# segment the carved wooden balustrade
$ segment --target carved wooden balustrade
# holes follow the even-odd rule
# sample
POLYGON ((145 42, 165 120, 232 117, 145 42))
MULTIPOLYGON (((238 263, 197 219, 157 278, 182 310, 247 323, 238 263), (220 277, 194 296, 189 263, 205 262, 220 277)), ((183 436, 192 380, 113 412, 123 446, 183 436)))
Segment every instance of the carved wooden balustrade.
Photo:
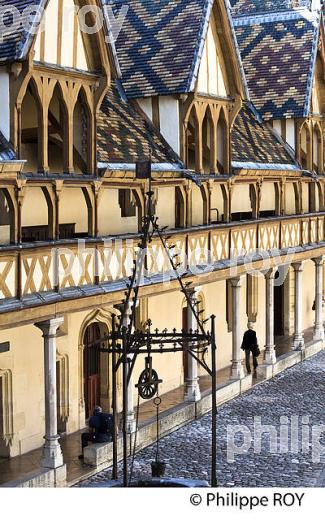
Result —
MULTIPOLYGON (((125 279, 130 275, 139 240, 138 236, 132 235, 107 239, 91 239, 83 241, 69 241, 47 244, 24 244, 20 246, 0 246, 0 303, 12 298, 17 299, 35 294, 41 294, 45 292, 55 292, 98 285, 125 279)), ((324 224, 325 212, 311 215, 278 218, 238 223, 224 224, 169 231, 169 243, 174 245, 173 253, 178 255, 178 261, 185 270, 190 266, 203 266, 225 260, 241 257, 259 250, 284 250, 310 244, 321 244, 324 240, 324 224)), ((157 236, 149 246, 147 262, 147 275, 151 276, 167 274, 172 269, 165 250, 157 236)))

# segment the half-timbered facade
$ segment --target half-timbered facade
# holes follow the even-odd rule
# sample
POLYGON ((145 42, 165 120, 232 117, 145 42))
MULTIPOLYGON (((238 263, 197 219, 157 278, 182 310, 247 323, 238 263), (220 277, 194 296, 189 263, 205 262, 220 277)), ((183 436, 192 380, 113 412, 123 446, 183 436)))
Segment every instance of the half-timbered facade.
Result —
MULTIPOLYGON (((301 95, 312 100, 304 112, 266 114, 254 89, 243 51, 240 32, 254 26, 240 25, 241 9, 223 0, 130 0, 122 28, 114 43, 107 11, 97 31, 85 32, 84 27, 95 25, 95 11, 82 10, 86 5, 101 9, 106 2, 77 0, 11 1, 21 13, 29 3, 43 8, 39 31, 14 31, 0 45, 0 457, 16 457, 42 446, 45 440, 42 468, 51 470, 65 467, 57 435, 67 435, 83 429, 95 403, 110 411, 112 403, 111 359, 91 346, 111 329, 112 314, 118 314, 132 268, 147 200, 148 181, 135 178, 136 162, 151 157, 155 213, 176 247, 180 268, 191 283, 193 300, 205 316, 216 315, 219 370, 226 371, 230 381, 238 381, 242 389, 253 384, 242 363, 241 340, 247 321, 254 322, 262 351, 261 372, 267 374, 277 362, 274 336, 292 336, 292 349, 305 351, 304 330, 314 326, 313 341, 322 348, 324 336, 322 310, 325 201, 323 171, 323 33, 318 24, 316 44, 305 51, 310 63, 316 56, 311 90, 297 78, 291 89, 301 89, 301 95), (278 127, 292 127, 309 129, 304 155, 278 127)), ((136 315, 140 327, 149 319, 158 329, 189 328, 196 325, 177 283, 170 276, 170 264, 160 241, 154 237, 136 315)), ((185 400, 199 402, 201 370, 190 357, 170 353, 156 359, 161 395, 185 385, 185 400)), ((139 359, 129 389, 128 429, 135 432, 135 381, 144 367, 139 359)), ((118 16, 123 1, 107 2, 118 16)), ((316 11, 310 11, 311 33, 315 34, 316 11)), ((122 405, 121 378, 118 374, 119 409, 122 405)), ((255 83, 263 90, 263 78, 255 83)), ((265 80, 273 73, 269 65, 265 80)), ((275 99, 281 105, 281 92, 275 99)), ((265 99, 273 99, 265 90, 265 99)))

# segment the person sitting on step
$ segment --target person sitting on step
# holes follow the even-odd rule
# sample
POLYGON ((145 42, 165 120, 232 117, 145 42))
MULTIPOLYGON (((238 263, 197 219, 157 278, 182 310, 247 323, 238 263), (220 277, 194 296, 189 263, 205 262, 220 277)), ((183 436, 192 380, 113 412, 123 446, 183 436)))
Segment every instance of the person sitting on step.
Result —
POLYGON ((90 430, 81 434, 82 453, 79 457, 79 459, 83 459, 83 451, 85 447, 87 447, 89 442, 95 443, 99 443, 112 442, 113 438, 113 415, 103 412, 101 406, 97 406, 94 408, 93 415, 89 419, 88 425, 90 430))

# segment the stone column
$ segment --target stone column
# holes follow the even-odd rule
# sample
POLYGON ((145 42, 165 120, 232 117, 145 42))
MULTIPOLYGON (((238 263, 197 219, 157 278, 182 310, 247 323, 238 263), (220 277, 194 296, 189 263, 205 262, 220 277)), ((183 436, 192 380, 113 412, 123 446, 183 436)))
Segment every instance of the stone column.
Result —
POLYGON ((274 341, 274 284, 276 269, 271 269, 265 274, 266 290, 266 341, 264 359, 266 364, 275 364, 276 362, 275 346, 274 341))
POLYGON ((242 282, 241 277, 237 277, 230 280, 232 288, 232 358, 231 375, 231 379, 241 379, 245 377, 242 361, 242 356, 241 345, 242 341, 240 323, 240 306, 241 292, 242 282))
POLYGON ((37 323, 34 325, 43 332, 44 344, 44 366, 45 388, 45 440, 41 465, 45 468, 55 469, 63 465, 63 458, 61 448, 58 441, 59 437, 57 430, 57 399, 56 376, 56 345, 57 331, 64 321, 64 317, 60 317, 37 323))
POLYGON ((323 274, 324 256, 320 256, 322 257, 314 258, 313 260, 315 264, 315 321, 314 332, 313 337, 314 341, 323 341, 324 339, 323 311, 323 274))
POLYGON ((302 329, 302 284, 303 262, 297 262, 292 264, 294 269, 295 277, 295 308, 294 312, 295 317, 294 324, 294 333, 292 349, 296 350, 304 350, 305 346, 304 341, 304 337, 302 329))
MULTIPOLYGON (((200 400, 201 396, 199 384, 198 371, 197 361, 188 353, 187 356, 187 368, 188 376, 185 381, 185 400, 189 402, 196 402, 200 400)), ((191 308, 188 304, 187 306, 187 331, 193 331, 197 329, 198 325, 194 314, 191 308)), ((196 304, 196 299, 197 291, 194 289, 188 292, 189 297, 194 307, 196 304)))

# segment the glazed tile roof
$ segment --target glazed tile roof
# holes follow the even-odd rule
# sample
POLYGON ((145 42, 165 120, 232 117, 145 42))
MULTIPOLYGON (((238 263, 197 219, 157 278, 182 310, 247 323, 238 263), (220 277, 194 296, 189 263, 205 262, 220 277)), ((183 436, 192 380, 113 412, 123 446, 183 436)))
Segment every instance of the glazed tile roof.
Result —
MULTIPOLYGON (((4 12, 2 27, 9 25, 8 31, 0 31, 0 63, 10 62, 25 59, 29 51, 35 36, 31 31, 32 25, 32 20, 37 30, 39 21, 38 14, 42 15, 50 0, 0 0, 0 9, 5 7, 9 8, 8 12, 4 12), (25 21, 19 24, 11 34, 11 28, 13 25, 12 15, 10 14, 10 8, 14 8, 24 15, 25 21), (27 7, 31 9, 26 11, 27 7), (34 21, 31 19, 34 15, 34 21)), ((113 61, 113 67, 118 78, 120 73, 116 53, 114 42, 110 39, 108 45, 110 54, 113 61)), ((109 30, 105 22, 104 29, 107 33, 109 30)), ((98 6, 101 6, 101 0, 98 0, 98 6)))
POLYGON ((14 160, 16 159, 15 154, 11 146, 3 135, 1 131, 0 132, 0 161, 7 161, 14 160))
POLYGON ((238 115, 234 124, 232 132, 232 161, 236 163, 266 163, 266 169, 268 164, 295 165, 295 160, 283 143, 276 136, 266 123, 263 124, 259 119, 254 109, 250 103, 245 103, 238 115))
MULTIPOLYGON (((268 12, 275 12, 284 11, 294 6, 294 4, 297 4, 297 0, 230 0, 232 8, 233 15, 247 15, 258 14, 268 12)), ((304 7, 310 7, 311 0, 300 0, 300 5, 304 7)))
POLYGON ((123 5, 128 5, 128 11, 116 43, 117 52, 122 75, 123 86, 129 98, 189 92, 192 87, 192 82, 199 53, 207 26, 207 20, 213 4, 213 0, 102 0, 108 4, 112 4, 114 12, 119 12, 123 5))
POLYGON ((149 157, 150 150, 153 163, 172 163, 176 165, 180 164, 180 160, 149 121, 143 113, 142 117, 125 98, 117 81, 111 87, 102 105, 98 121, 97 140, 98 138, 98 161, 102 163, 134 163, 138 160, 144 157, 149 157))
MULTIPOLYGON (((0 62, 9 61, 13 61, 19 59, 23 56, 25 46, 29 39, 29 32, 24 28, 29 26, 26 24, 22 24, 12 34, 3 32, 2 36, 2 42, 0 42, 0 62)), ((0 8, 11 6, 19 10, 22 14, 26 8, 34 5, 36 9, 43 6, 46 2, 46 0, 0 0, 0 8)), ((3 22, 10 26, 12 22, 9 12, 5 14, 3 22)))
POLYGON ((251 99, 265 120, 289 117, 303 117, 308 115, 310 103, 315 55, 317 48, 319 29, 319 24, 301 17, 297 19, 287 19, 272 21, 266 21, 250 25, 242 24, 235 19, 235 28, 251 99))

